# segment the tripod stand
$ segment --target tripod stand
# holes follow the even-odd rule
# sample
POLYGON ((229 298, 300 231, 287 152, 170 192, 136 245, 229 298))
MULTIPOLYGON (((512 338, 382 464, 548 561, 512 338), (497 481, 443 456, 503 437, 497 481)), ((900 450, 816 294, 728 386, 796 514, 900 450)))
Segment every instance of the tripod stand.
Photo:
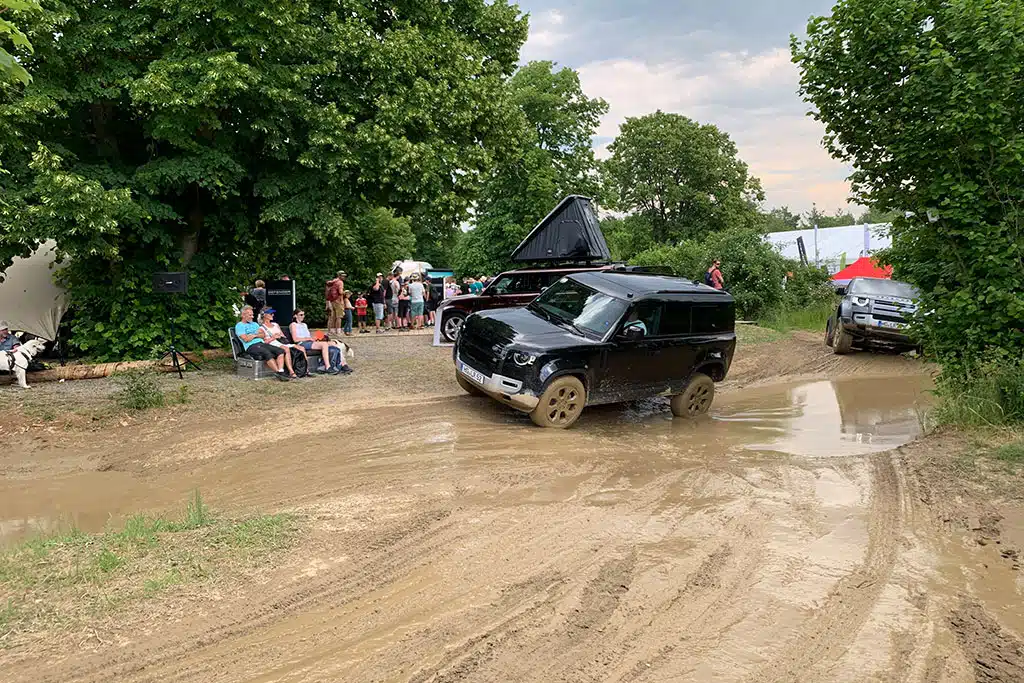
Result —
POLYGON ((180 379, 183 379, 183 370, 191 365, 195 370, 200 371, 201 369, 197 364, 178 351, 175 344, 176 334, 173 314, 170 318, 170 346, 166 353, 164 353, 160 360, 161 362, 170 356, 174 370, 178 373, 180 379))

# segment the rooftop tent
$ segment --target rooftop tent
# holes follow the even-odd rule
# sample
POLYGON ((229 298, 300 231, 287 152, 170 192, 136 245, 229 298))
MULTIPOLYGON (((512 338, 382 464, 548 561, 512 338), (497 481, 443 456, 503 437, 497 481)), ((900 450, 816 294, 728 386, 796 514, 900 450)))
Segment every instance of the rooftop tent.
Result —
POLYGON ((611 260, 611 255, 603 234, 591 199, 576 195, 570 195, 562 200, 530 233, 512 253, 512 260, 520 262, 611 260))
POLYGON ((892 266, 881 266, 873 259, 869 257, 862 257, 846 268, 836 273, 831 279, 838 282, 847 281, 857 277, 865 277, 891 279, 892 273, 892 266))
POLYGON ((54 282, 55 272, 61 267, 56 264, 56 242, 48 241, 27 258, 14 258, 12 264, 3 274, 4 279, 0 284, 0 319, 6 320, 10 324, 12 331, 24 331, 50 341, 56 340, 58 327, 66 310, 65 291, 54 282))

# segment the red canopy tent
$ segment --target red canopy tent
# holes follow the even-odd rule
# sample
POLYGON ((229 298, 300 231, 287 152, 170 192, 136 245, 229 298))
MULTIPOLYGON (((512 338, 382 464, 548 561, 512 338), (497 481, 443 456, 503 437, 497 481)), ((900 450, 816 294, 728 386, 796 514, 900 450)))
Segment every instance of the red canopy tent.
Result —
POLYGON ((849 281, 856 277, 869 277, 876 278, 891 279, 892 275, 892 266, 880 266, 872 257, 862 257, 844 269, 832 276, 832 281, 849 281))

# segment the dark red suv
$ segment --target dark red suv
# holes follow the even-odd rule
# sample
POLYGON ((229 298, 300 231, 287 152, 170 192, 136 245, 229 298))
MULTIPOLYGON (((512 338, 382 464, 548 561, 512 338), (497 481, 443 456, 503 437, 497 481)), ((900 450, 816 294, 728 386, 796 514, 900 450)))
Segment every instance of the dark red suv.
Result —
POLYGON ((567 275, 590 271, 653 272, 671 275, 671 270, 659 267, 652 268, 619 264, 593 264, 586 265, 542 267, 518 269, 502 273, 493 279, 479 295, 462 295, 445 300, 438 306, 436 314, 437 337, 446 342, 454 343, 466 318, 477 311, 524 306, 534 299, 545 289, 567 275))

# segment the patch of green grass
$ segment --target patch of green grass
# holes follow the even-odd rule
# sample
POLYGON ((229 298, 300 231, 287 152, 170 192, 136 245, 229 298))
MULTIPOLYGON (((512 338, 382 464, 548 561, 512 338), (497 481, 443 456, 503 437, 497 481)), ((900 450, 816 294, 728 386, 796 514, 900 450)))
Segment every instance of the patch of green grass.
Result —
POLYGON ((1020 440, 1000 446, 991 451, 991 455, 997 459, 1006 462, 1014 464, 1024 464, 1024 440, 1020 440))
POLYGON ((166 402, 165 395, 160 388, 153 372, 142 370, 132 370, 112 375, 112 381, 120 386, 120 390, 114 393, 112 397, 118 406, 130 411, 140 411, 164 406, 166 402))
POLYGON ((757 344, 777 341, 784 336, 777 331, 754 325, 736 325, 736 332, 738 343, 744 345, 753 345, 757 344))
POLYGON ((75 528, 30 539, 0 552, 0 636, 13 629, 29 631, 50 627, 56 615, 80 624, 101 616, 106 609, 120 609, 131 602, 166 592, 176 586, 203 581, 214 575, 240 573, 265 561, 273 552, 288 546, 295 539, 299 527, 289 515, 258 515, 235 520, 213 515, 198 490, 189 499, 179 519, 138 514, 127 518, 119 528, 110 528, 99 534, 87 534, 75 528))
POLYGON ((1024 424, 1024 362, 992 361, 969 368, 945 370, 937 382, 937 394, 939 399, 935 412, 937 422, 963 428, 998 427, 1024 424))
POLYGON ((176 403, 184 405, 192 402, 192 394, 189 385, 184 384, 179 386, 177 391, 175 393, 174 399, 176 403))
POLYGON ((835 309, 835 302, 819 302, 805 307, 795 308, 785 307, 769 312, 758 323, 763 326, 783 333, 795 330, 818 331, 824 333, 828 319, 835 309))
POLYGON ((279 547, 289 537, 291 517, 285 515, 265 515, 248 519, 226 528, 221 529, 214 537, 214 541, 234 548, 249 549, 273 549, 279 547))
POLYGON ((159 577, 145 580, 143 584, 143 592, 145 597, 151 597, 160 592, 172 586, 177 585, 183 582, 183 578, 181 572, 177 569, 172 569, 159 577))
POLYGON ((183 529, 188 530, 201 528, 210 525, 213 521, 209 511, 202 498, 198 488, 187 504, 183 529))

